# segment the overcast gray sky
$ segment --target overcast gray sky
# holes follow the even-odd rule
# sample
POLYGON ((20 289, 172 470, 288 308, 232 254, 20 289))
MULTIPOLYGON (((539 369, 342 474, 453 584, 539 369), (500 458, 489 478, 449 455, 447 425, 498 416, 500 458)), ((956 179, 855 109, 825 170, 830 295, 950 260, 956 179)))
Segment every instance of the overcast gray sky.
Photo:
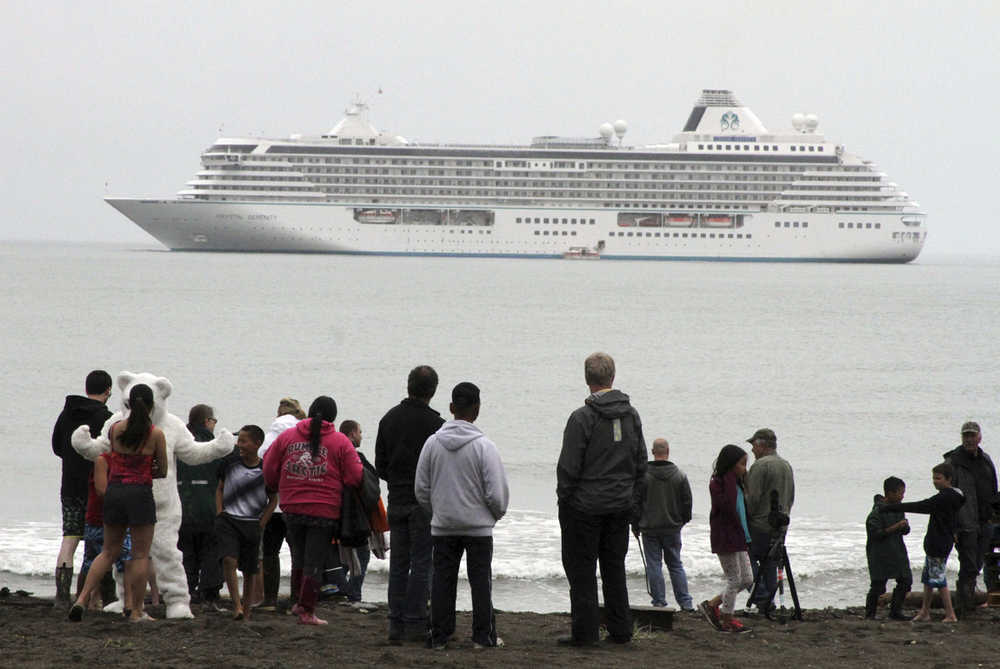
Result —
POLYGON ((105 194, 171 196, 199 169, 199 153, 218 136, 317 134, 332 128, 355 93, 369 98, 376 126, 417 141, 522 143, 539 134, 594 135, 601 122, 624 117, 629 123, 628 144, 668 141, 682 126, 701 88, 730 88, 773 130, 788 129, 793 112, 816 112, 825 135, 878 165, 928 211, 930 235, 924 252, 1000 253, 1000 234, 992 199, 999 187, 997 166, 1000 54, 994 30, 1000 21, 1000 3, 841 1, 584 2, 460 1, 396 2, 212 2, 10 2, 0 25, 0 81, 4 95, 0 239, 154 241, 101 200, 105 194))

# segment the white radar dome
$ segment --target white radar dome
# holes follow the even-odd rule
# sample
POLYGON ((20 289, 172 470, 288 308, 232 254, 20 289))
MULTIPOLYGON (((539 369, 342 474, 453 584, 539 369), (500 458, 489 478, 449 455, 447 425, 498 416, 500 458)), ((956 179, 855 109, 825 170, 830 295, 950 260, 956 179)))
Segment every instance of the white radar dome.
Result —
POLYGON ((805 125, 806 129, 810 132, 815 131, 818 126, 819 121, 817 115, 810 113, 805 116, 805 125))
POLYGON ((613 125, 614 131, 616 135, 619 139, 622 138, 627 131, 628 125, 626 121, 620 119, 615 121, 613 125))
POLYGON ((792 124, 794 129, 801 132, 805 122, 805 115, 801 113, 795 113, 792 117, 792 124))
POLYGON ((601 137, 607 140, 614 134, 614 129, 611 123, 604 123, 600 126, 599 130, 601 137))

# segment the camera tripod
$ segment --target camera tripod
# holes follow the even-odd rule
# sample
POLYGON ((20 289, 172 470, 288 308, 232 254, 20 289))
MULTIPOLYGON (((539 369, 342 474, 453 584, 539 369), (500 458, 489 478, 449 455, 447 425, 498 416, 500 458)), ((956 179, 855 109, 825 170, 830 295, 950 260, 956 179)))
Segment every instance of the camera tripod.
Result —
POLYGON ((765 563, 771 561, 775 561, 779 576, 775 589, 768 594, 766 607, 763 614, 770 620, 774 620, 773 616, 775 609, 773 602, 775 595, 779 594, 780 608, 777 621, 783 624, 787 621, 783 597, 784 585, 781 575, 783 571, 786 574, 790 593, 794 607, 794 612, 791 617, 795 620, 802 621, 802 612, 798 598, 793 575, 785 544, 785 531, 777 531, 772 534, 771 542, 765 559, 761 564, 758 571, 758 578, 755 582, 749 601, 754 602, 762 581, 759 574, 765 563))

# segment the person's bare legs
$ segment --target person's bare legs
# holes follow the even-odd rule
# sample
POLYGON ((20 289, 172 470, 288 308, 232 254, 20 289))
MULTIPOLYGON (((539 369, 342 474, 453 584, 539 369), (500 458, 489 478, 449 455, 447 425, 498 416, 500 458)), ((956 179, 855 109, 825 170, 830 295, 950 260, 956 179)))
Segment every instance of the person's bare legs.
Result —
POLYGON ((104 575, 113 565, 120 554, 126 528, 122 526, 105 526, 104 533, 105 538, 101 553, 94 559, 83 587, 74 604, 86 608, 92 595, 98 591, 100 582, 104 575))
POLYGON ((248 608, 254 608, 263 604, 263 595, 264 591, 263 584, 263 562, 258 560, 257 571, 253 576, 252 581, 253 588, 250 599, 245 598, 248 603, 248 608))
POLYGON ((223 558, 223 566, 224 576, 233 606, 233 620, 242 620, 245 616, 241 600, 237 573, 237 560, 235 557, 227 556, 223 558))
POLYGON ((161 602, 156 580, 156 571, 151 560, 148 563, 148 572, 147 576, 151 599, 151 604, 154 606, 158 606, 161 602))
POLYGON ((957 618, 954 611, 950 595, 949 587, 945 586, 938 589, 939 594, 942 600, 942 604, 945 611, 945 616, 942 622, 957 622, 957 618))
POLYGON ((131 526, 132 546, 131 573, 126 569, 126 581, 127 599, 131 600, 126 608, 130 608, 130 621, 137 621, 144 620, 144 600, 147 583, 149 579, 150 558, 150 547, 152 542, 155 525, 147 524, 148 525, 131 526))
POLYGON ((930 605, 933 589, 928 585, 924 585, 923 590, 923 594, 921 607, 916 615, 911 620, 915 622, 926 622, 930 621, 930 605))
POLYGON ((63 536, 61 545, 57 560, 57 567, 72 567, 74 563, 74 556, 80 541, 80 537, 70 536, 63 536))
POLYGON ((256 585, 259 572, 252 575, 247 575, 244 571, 243 576, 243 594, 242 601, 244 604, 244 619, 249 620, 254 603, 257 596, 257 590, 256 585))

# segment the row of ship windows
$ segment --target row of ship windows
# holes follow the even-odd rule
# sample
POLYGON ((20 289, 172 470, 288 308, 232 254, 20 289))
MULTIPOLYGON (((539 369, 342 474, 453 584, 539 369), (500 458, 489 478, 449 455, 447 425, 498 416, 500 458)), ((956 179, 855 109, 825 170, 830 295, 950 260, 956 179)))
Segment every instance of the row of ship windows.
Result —
MULTIPOLYGON (((725 150, 762 151, 779 151, 778 145, 740 144, 698 144, 698 150, 725 150)), ((807 149, 806 145, 793 145, 788 148, 793 151, 805 152, 807 149)), ((813 152, 823 152, 825 147, 809 145, 808 151, 813 152)))
MULTIPOLYGON (((257 154, 243 160, 249 162, 279 162, 325 164, 419 166, 487 168, 495 167, 493 161, 414 159, 328 158, 305 157, 291 153, 282 154, 272 153, 266 156, 257 154)), ((725 165, 706 165, 699 163, 658 163, 600 162, 578 163, 577 169, 654 170, 704 170, 737 169, 737 166, 725 165)), ((862 166, 831 166, 827 165, 803 166, 791 166, 785 165, 781 168, 799 171, 827 171, 862 172, 871 170, 862 166)), ((204 159, 225 162, 226 155, 212 151, 202 155, 204 159)), ((778 151, 778 145, 755 145, 753 150, 778 151)), ((779 166, 746 165, 743 169, 777 168, 779 166)), ((572 163, 555 163, 556 167, 572 168, 572 163)), ((700 149, 707 150, 714 145, 698 144, 700 149)), ((731 147, 732 145, 715 145, 719 151, 722 146, 731 147)), ((824 152, 824 147, 820 146, 814 150, 824 152)), ((515 161, 507 161, 507 166, 512 166, 515 161)), ((803 146, 799 150, 803 152, 807 149, 803 146)), ((525 168, 528 161, 523 161, 525 168)))
POLYGON ((801 222, 797 221, 786 221, 782 222, 778 221, 775 221, 774 226, 776 228, 800 228, 798 227, 807 228, 809 223, 806 221, 801 222))
POLYGON ((867 223, 839 222, 837 227, 842 229, 846 227, 849 229, 853 228, 860 229, 864 228, 867 229, 881 229, 881 223, 874 223, 869 222, 867 223))
MULTIPOLYGON (((722 239, 728 238, 745 239, 751 239, 753 234, 731 233, 675 233, 646 232, 644 237, 685 238, 706 238, 713 239, 717 238, 722 239)), ((645 233, 639 232, 612 232, 607 233, 609 237, 643 237, 645 233)))
MULTIPOLYGON (((486 229, 472 230, 474 229, 459 229, 459 234, 474 234, 478 231, 478 234, 492 234, 492 230, 486 229)), ((450 229, 449 233, 453 234, 457 231, 454 229, 450 229)))
MULTIPOLYGON (((534 235, 539 236, 549 236, 551 231, 546 230, 542 231, 538 230, 534 230, 534 235)), ((561 233, 562 236, 576 236, 578 232, 574 231, 569 231, 563 230, 561 233)), ((559 231, 552 231, 551 235, 556 236, 561 235, 559 231)))
MULTIPOLYGON (((550 224, 550 218, 528 218, 516 217, 516 223, 537 223, 550 224)), ((574 218, 569 219, 565 218, 561 218, 561 224, 578 224, 578 219, 574 218)), ((588 219, 581 219, 579 220, 579 224, 584 225, 588 224, 588 219)), ((552 218, 551 223, 556 224, 560 223, 560 218, 552 218)), ((589 225, 595 225, 595 219, 589 219, 589 225)))

